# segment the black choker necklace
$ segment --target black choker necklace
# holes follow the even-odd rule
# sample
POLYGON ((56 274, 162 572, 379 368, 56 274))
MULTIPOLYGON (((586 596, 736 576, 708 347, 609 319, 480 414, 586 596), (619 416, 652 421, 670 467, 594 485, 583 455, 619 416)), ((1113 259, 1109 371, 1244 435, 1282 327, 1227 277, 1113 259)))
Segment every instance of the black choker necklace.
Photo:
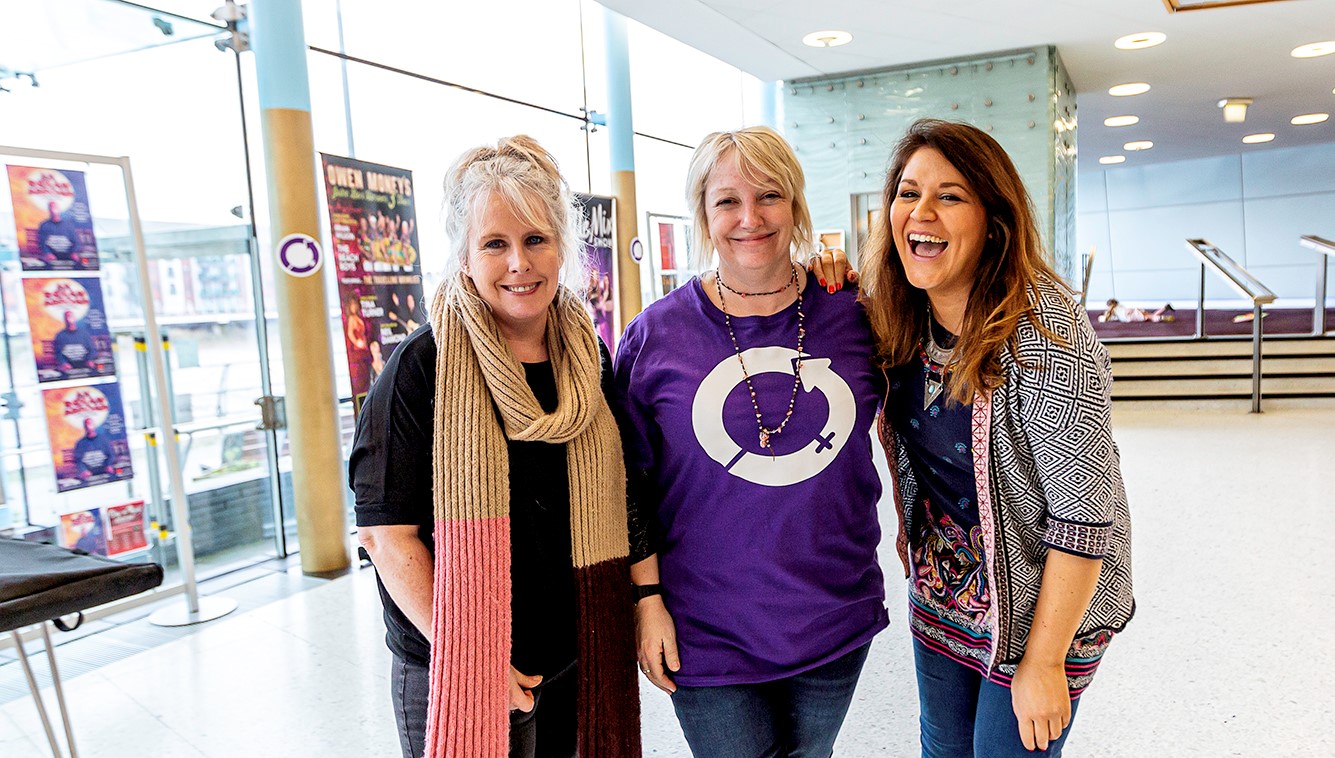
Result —
POLYGON ((745 292, 736 290, 726 284, 721 277, 721 271, 717 268, 715 272, 717 283, 724 289, 734 294, 744 298, 749 297, 757 297, 774 295, 782 293, 797 283, 796 270, 794 265, 794 274, 783 286, 776 290, 765 292, 745 292))

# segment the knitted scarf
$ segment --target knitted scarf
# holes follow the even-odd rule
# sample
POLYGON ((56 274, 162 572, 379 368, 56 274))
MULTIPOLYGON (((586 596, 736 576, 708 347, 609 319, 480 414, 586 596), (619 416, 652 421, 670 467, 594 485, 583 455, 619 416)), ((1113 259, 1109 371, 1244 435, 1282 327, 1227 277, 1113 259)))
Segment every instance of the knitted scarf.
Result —
POLYGON ((641 754, 633 613, 629 576, 624 464, 617 425, 601 390, 601 357, 591 321, 575 294, 562 287, 548 312, 546 337, 557 385, 558 408, 546 414, 527 384, 524 369, 509 347, 469 277, 460 274, 443 282, 431 304, 431 324, 438 351, 434 422, 433 492, 436 542, 426 758, 505 758, 509 751, 509 682, 511 643, 511 575, 507 439, 567 444, 572 554, 576 586, 578 629, 578 753, 584 758, 638 758, 641 754))

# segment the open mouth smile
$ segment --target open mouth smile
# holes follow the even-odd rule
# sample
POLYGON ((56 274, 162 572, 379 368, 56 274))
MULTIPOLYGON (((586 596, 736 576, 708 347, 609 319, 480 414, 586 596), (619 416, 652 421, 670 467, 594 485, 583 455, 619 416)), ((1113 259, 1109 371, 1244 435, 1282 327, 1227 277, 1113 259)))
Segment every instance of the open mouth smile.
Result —
POLYGON ((529 284, 505 285, 499 285, 501 289, 514 294, 527 294, 533 292, 539 287, 539 283, 531 283, 529 284))
POLYGON ((914 256, 922 258, 935 258, 944 253, 950 243, 946 240, 932 235, 917 233, 909 233, 907 238, 910 251, 914 256))

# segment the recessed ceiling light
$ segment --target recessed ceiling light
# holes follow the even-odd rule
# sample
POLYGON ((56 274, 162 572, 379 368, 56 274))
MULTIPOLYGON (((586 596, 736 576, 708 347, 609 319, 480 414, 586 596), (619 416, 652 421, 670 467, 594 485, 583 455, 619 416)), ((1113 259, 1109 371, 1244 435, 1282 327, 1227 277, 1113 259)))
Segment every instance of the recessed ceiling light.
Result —
POLYGON ((1151 149, 1154 145, 1153 141, 1145 140, 1136 141, 1128 142, 1124 144, 1124 149, 1128 151, 1141 151, 1151 149))
POLYGON ((1104 120, 1104 125, 1108 127, 1119 127, 1137 124, 1140 120, 1138 116, 1131 115, 1109 117, 1104 120))
POLYGON ((1236 97, 1221 99, 1217 105, 1222 109, 1225 122, 1230 123, 1241 123, 1245 122, 1247 109, 1255 101, 1251 98, 1236 97))
POLYGON ((1108 94, 1119 97, 1138 95, 1149 91, 1151 88, 1148 83, 1138 82, 1115 85, 1108 90, 1108 94))
POLYGON ((826 30, 811 33, 805 36, 802 41, 805 45, 813 47, 835 47, 847 44, 852 41, 853 37, 849 32, 836 30, 826 30))
POLYGON ((1328 113, 1310 113, 1296 116, 1291 119, 1291 125, 1305 125, 1318 124, 1327 121, 1330 117, 1328 113))
POLYGON ((1305 44, 1295 48, 1291 52, 1291 56, 1297 58, 1313 58, 1328 55, 1335 53, 1335 40, 1305 44))
POLYGON ((1099 163, 1105 165, 1119 164, 1125 162, 1126 158, 1124 155, 1111 155, 1107 156, 1099 157, 1099 163))
POLYGON ((1269 142, 1275 139, 1275 133, 1258 133, 1256 134, 1251 134, 1243 137, 1241 142, 1248 144, 1257 144, 1269 142))
POLYGON ((1159 32, 1144 32, 1127 35, 1119 38, 1114 42, 1115 48, 1126 50, 1142 49, 1156 46, 1163 43, 1166 39, 1166 35, 1159 32))

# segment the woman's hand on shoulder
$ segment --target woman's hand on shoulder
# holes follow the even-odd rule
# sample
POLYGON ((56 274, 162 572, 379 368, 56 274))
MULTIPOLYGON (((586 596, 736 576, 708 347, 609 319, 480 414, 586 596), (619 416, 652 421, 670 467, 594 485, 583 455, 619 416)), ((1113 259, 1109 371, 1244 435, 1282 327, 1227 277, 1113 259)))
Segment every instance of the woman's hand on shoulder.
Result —
POLYGON ((675 624, 660 596, 650 596, 639 601, 635 608, 637 636, 637 655, 639 668, 651 682, 660 689, 670 694, 675 691, 676 685, 667 673, 679 671, 680 663, 675 633, 675 624))
POLYGON ((821 252, 813 255, 807 260, 807 271, 816 278, 818 283, 830 293, 841 290, 845 282, 852 284, 858 282, 858 272, 851 267, 846 254, 842 249, 834 248, 827 248, 821 252))
POLYGON ((1046 750, 1050 742, 1056 741, 1070 724, 1071 716, 1070 692, 1063 663, 1051 664, 1034 661, 1026 656, 1017 667, 1011 686, 1013 709, 1017 718, 1021 741, 1027 750, 1046 750))
POLYGON ((533 710, 535 699, 531 690, 540 684, 542 679, 540 675, 529 676, 521 673, 511 665, 510 670, 510 684, 509 689, 511 710, 517 710, 527 713, 533 710))

